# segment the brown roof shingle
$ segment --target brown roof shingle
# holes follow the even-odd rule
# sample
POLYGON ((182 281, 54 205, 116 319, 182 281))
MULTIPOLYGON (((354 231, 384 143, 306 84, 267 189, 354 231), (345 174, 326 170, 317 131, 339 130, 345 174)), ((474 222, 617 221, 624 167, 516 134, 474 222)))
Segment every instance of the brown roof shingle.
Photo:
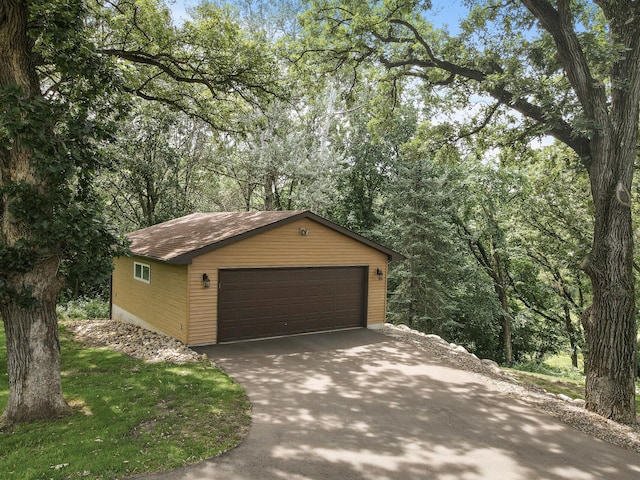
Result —
POLYGON ((126 237, 131 241, 130 248, 132 254, 174 264, 191 264, 191 259, 206 252, 300 218, 309 218, 355 239, 387 254, 391 260, 404 259, 401 255, 308 211, 255 211, 253 212, 235 212, 195 213, 129 233, 126 237))

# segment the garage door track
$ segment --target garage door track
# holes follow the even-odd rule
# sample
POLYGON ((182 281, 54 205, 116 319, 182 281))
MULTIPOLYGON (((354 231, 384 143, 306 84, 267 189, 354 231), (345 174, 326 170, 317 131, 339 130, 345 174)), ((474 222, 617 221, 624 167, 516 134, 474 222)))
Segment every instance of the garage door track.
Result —
POLYGON ((426 351, 364 329, 199 348, 246 387, 253 406, 253 424, 248 436, 240 446, 218 458, 146 478, 163 479, 218 479, 223 480, 278 479, 298 480, 305 479, 453 479, 573 479, 640 479, 640 455, 594 439, 567 426, 500 391, 483 377, 442 365, 426 351))

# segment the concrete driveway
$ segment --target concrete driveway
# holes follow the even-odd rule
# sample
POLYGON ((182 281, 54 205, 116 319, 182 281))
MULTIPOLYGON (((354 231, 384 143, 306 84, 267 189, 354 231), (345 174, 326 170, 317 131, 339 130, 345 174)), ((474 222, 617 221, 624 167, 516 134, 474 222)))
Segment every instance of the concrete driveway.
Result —
POLYGON ((146 478, 155 479, 249 480, 254 479, 325 479, 329 480, 368 479, 499 479, 504 480, 539 479, 640 479, 640 455, 602 442, 579 432, 497 390, 480 376, 441 365, 427 353, 417 348, 367 330, 354 330, 201 348, 217 363, 224 368, 246 388, 253 405, 253 425, 247 438, 240 446, 216 459, 146 478))

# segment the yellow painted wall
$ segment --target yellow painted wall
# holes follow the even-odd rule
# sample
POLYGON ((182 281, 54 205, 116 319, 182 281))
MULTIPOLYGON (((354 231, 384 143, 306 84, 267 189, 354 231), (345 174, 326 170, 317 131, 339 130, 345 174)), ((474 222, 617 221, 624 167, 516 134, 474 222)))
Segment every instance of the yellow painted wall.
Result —
POLYGON ((187 284, 188 265, 172 265, 136 257, 119 257, 114 260, 113 282, 112 287, 113 319, 138 324, 152 330, 167 334, 186 343, 188 338, 188 327, 187 320, 189 314, 187 284), (134 261, 150 265, 150 283, 148 284, 134 278, 134 261))
POLYGON ((283 226, 215 250, 195 258, 188 270, 190 301, 188 339, 187 343, 193 345, 213 343, 217 342, 217 302, 218 268, 304 266, 308 267, 336 265, 345 266, 369 266, 367 325, 372 328, 385 322, 386 306, 387 255, 309 219, 302 219, 283 226), (205 289, 202 284, 202 273, 207 273, 211 280, 211 288, 205 289), (384 271, 384 279, 380 281, 375 273, 377 268, 384 271), (306 237, 300 234, 301 227, 307 229, 309 233, 306 237))

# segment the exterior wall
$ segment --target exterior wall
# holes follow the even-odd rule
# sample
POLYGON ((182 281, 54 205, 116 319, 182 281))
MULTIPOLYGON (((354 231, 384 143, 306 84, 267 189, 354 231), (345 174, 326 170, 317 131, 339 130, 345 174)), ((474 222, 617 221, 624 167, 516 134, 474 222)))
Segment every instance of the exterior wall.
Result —
POLYGON ((112 290, 112 319, 132 323, 154 331, 166 334, 186 343, 188 336, 188 328, 187 275, 188 269, 186 265, 171 265, 137 257, 119 257, 114 260, 114 266, 112 290), (134 278, 134 261, 150 265, 150 283, 145 283, 134 278))
POLYGON ((190 297, 188 344, 193 345, 216 343, 217 339, 217 320, 218 268, 305 266, 306 267, 336 265, 347 266, 369 266, 367 324, 368 328, 380 328, 385 321, 386 301, 387 258, 386 254, 358 242, 340 233, 308 219, 302 219, 283 226, 212 251, 195 258, 189 268, 188 278, 190 297), (211 287, 206 289, 202 285, 202 274, 206 272, 211 281, 211 287), (384 273, 383 281, 377 278, 376 271, 379 267, 384 273), (299 233, 302 228, 307 229, 309 233, 305 237, 299 233))

